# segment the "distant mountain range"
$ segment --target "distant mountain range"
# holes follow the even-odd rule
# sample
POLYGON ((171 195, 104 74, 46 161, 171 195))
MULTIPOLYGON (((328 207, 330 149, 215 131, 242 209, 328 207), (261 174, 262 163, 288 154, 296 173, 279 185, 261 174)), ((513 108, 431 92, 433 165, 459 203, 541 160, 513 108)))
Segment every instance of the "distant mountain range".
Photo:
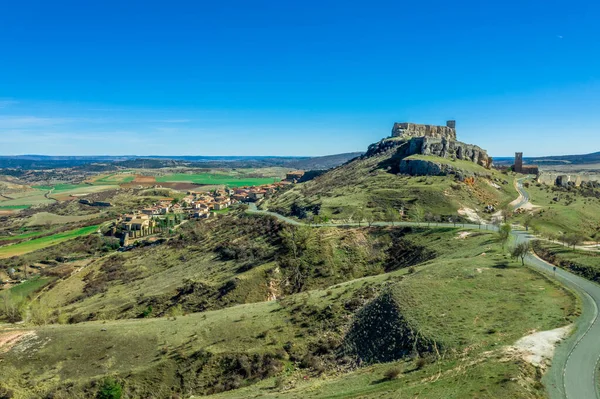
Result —
POLYGON ((104 169, 113 170, 118 167, 129 168, 156 168, 180 166, 216 168, 239 168, 280 166, 293 169, 316 170, 323 170, 338 166, 362 154, 358 152, 315 157, 241 156, 136 156, 132 155, 114 156, 57 156, 35 155, 0 156, 0 168, 39 169, 49 169, 71 167, 75 167, 87 170, 91 169, 99 171, 104 169))

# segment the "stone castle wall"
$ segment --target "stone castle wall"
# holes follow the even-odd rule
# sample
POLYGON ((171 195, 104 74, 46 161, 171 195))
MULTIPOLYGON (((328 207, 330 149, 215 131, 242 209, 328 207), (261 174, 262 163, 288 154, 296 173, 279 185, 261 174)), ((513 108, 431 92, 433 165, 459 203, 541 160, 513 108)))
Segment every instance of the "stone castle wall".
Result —
POLYGON ((453 140, 457 140, 455 125, 455 121, 448 121, 446 126, 426 125, 410 123, 395 123, 392 130, 392 137, 399 137, 407 139, 418 137, 423 137, 453 140))

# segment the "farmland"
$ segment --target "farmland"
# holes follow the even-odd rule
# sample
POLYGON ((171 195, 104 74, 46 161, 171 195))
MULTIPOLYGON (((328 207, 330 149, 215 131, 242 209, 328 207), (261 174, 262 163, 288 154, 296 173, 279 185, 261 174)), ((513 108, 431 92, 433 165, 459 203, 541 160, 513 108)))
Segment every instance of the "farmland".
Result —
POLYGON ((71 184, 59 183, 61 184, 49 185, 36 185, 32 186, 32 188, 44 191, 48 191, 52 190, 54 192, 52 193, 57 193, 74 190, 86 186, 85 184, 71 184))
POLYGON ((81 228, 60 233, 49 236, 31 240, 17 244, 0 247, 0 259, 5 258, 22 255, 30 252, 49 247, 74 238, 90 234, 94 232, 98 229, 99 225, 94 225, 81 228))
POLYGON ((156 182, 187 182, 204 185, 224 185, 233 187, 254 186, 272 183, 280 180, 275 178, 253 177, 242 176, 238 177, 227 174, 206 173, 194 174, 183 174, 173 174, 162 176, 156 178, 156 182))
POLYGON ((7 206, 0 206, 0 210, 20 210, 29 208, 29 206, 27 205, 9 205, 7 206))
POLYGON ((132 182, 135 178, 134 174, 127 173, 119 173, 117 174, 101 175, 91 180, 91 184, 96 185, 115 185, 128 183, 132 182))
POLYGON ((13 296, 18 297, 25 298, 29 296, 37 291, 53 280, 53 278, 37 276, 33 278, 15 286, 11 288, 10 292, 13 296))

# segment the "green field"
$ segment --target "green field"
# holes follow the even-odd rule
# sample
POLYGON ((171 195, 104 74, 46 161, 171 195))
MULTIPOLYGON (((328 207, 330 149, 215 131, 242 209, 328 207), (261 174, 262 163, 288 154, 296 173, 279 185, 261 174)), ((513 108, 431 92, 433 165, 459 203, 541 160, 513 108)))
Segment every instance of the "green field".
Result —
POLYGON ((64 225, 70 223, 81 222, 87 220, 96 218, 103 215, 102 211, 96 214, 84 215, 59 215, 46 212, 38 212, 31 216, 28 220, 26 225, 29 226, 54 225, 64 225))
POLYGON ((124 183, 128 183, 132 182, 135 178, 135 176, 128 174, 121 173, 119 174, 111 174, 98 179, 93 180, 92 184, 97 185, 114 185, 124 183))
POLYGON ((0 205, 0 210, 18 210, 27 209, 31 206, 29 205, 12 205, 4 206, 0 205))
POLYGON ((36 231, 32 232, 28 232, 17 235, 11 236, 0 236, 0 241, 14 241, 31 238, 48 233, 50 231, 36 231))
POLYGON ((26 298, 46 285, 51 282, 55 278, 45 277, 36 276, 32 278, 15 286, 10 289, 11 294, 16 297, 26 298))
POLYGON ((44 197, 47 191, 34 189, 17 193, 13 193, 9 196, 13 199, 0 199, 0 207, 28 206, 44 204, 49 204, 54 203, 57 201, 44 197))
POLYGON ((224 174, 213 174, 203 173, 201 174, 174 174, 162 176, 156 178, 156 182, 187 182, 205 185, 224 185, 232 187, 253 186, 268 184, 273 183, 279 180, 279 179, 274 178, 237 177, 224 174))
POLYGON ((88 186, 85 184, 57 184, 52 186, 40 185, 32 186, 32 188, 40 190, 47 191, 53 190, 53 194, 60 193, 73 190, 88 186))
POLYGON ((94 225, 60 233, 12 245, 0 247, 0 259, 21 255, 58 244, 65 241, 78 237, 91 234, 97 230, 99 226, 98 225, 94 225))
POLYGON ((552 242, 542 241, 537 241, 534 245, 535 252, 544 259, 554 264, 590 280, 600 282, 600 252, 580 250, 574 250, 563 245, 552 242))
MULTIPOLYGON (((598 217, 600 213, 600 199, 592 196, 584 197, 578 189, 567 191, 557 190, 556 188, 542 184, 531 184, 526 188, 532 204, 539 207, 533 211, 530 224, 532 228, 542 235, 555 238, 564 233, 578 233, 589 239, 600 227, 600 221, 598 217)), ((525 217, 521 215, 516 219, 523 221, 525 217)))

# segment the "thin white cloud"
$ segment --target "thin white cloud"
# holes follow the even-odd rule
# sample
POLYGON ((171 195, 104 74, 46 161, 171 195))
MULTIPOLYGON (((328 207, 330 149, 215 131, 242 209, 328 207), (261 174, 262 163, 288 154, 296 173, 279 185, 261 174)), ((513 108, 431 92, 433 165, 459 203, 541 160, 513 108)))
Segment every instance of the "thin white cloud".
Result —
POLYGON ((0 99, 0 109, 5 108, 7 108, 12 105, 18 104, 18 101, 8 99, 6 100, 0 99))
POLYGON ((189 123, 193 121, 190 119, 163 119, 165 120, 160 120, 152 121, 150 122, 161 123, 171 123, 175 124, 182 123, 189 123))
POLYGON ((25 116, 0 116, 0 129, 17 129, 22 128, 43 127, 47 127, 59 125, 76 121, 76 119, 72 118, 53 118, 47 117, 25 116))

